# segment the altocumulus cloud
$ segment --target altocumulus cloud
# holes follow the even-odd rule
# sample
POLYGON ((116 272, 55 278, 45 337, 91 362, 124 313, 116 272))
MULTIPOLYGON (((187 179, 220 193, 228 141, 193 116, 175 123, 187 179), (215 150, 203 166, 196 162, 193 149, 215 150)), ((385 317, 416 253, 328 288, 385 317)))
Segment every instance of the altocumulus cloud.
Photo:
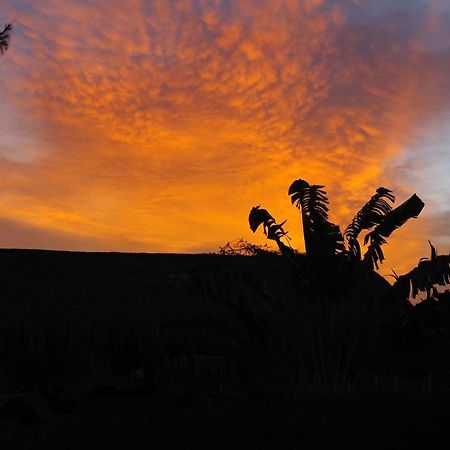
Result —
MULTIPOLYGON (((418 140, 426 145, 429 130, 450 113, 450 6, 443 0, 376 1, 364 0, 196 1, 132 0, 127 2, 107 1, 6 0, 1 19, 16 18, 16 30, 12 48, 0 62, 1 88, 0 203, 3 219, 58 235, 55 246, 75 249, 85 242, 86 249, 161 251, 211 250, 235 237, 251 238, 245 221, 250 207, 261 202, 279 219, 288 218, 295 245, 301 247, 297 213, 290 205, 285 191, 293 179, 300 177, 326 185, 331 198, 332 219, 344 226, 378 185, 395 186, 401 201, 410 193, 409 164, 413 168, 418 140), (404 155, 402 180, 391 169, 391 163, 404 155)), ((428 238, 439 240, 426 216, 392 243, 391 264, 401 269, 416 262, 416 257, 405 262, 404 255, 424 250, 428 238), (402 237, 402 250, 395 255, 395 244, 402 237)), ((10 247, 22 244, 17 235, 5 233, 4 241, 10 237, 10 247)), ((422 186, 413 186, 420 196, 422 186)))

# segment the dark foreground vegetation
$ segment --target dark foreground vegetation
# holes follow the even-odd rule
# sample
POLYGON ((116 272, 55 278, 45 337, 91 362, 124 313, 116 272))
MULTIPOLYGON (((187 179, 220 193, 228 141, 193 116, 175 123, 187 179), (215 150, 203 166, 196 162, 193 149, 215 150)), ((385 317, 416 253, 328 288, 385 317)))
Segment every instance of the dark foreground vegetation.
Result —
MULTIPOLYGON (((448 448, 447 407, 450 396, 450 295, 436 292, 413 308, 387 295, 393 288, 381 277, 371 270, 338 301, 299 302, 297 281, 284 257, 265 252, 259 256, 195 255, 104 254, 19 250, 0 250, 0 279, 2 288, 0 304, 0 448, 95 448, 99 445, 115 448, 139 448, 141 440, 158 448, 323 448, 340 443, 356 448, 448 448)), ((306 255, 294 254, 296 267, 306 273, 309 265, 306 255)))

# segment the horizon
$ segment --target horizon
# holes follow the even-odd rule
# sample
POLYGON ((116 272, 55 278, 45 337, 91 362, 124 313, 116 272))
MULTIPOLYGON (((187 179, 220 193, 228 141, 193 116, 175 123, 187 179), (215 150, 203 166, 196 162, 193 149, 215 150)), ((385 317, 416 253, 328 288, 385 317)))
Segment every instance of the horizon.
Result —
POLYGON ((15 22, 10 49, 0 58, 0 166, 2 183, 0 193, 0 246, 21 249, 97 252, 194 254, 216 252, 228 242, 241 238, 259 245, 267 243, 262 233, 253 234, 248 227, 248 212, 256 204, 268 209, 278 222, 288 219, 286 226, 295 249, 305 252, 299 214, 287 195, 288 186, 298 177, 326 187, 330 201, 330 220, 341 226, 341 232, 380 185, 395 191, 395 208, 415 192, 426 203, 422 214, 395 232, 383 249, 387 258, 378 273, 405 272, 416 265, 420 257, 429 257, 429 239, 441 254, 450 251, 448 170, 450 165, 450 4, 445 0, 412 0, 405 2, 336 0, 280 1, 276 7, 270 1, 178 1, 129 1, 125 19, 121 2, 55 1, 6 0, 0 10, 0 23, 15 22))

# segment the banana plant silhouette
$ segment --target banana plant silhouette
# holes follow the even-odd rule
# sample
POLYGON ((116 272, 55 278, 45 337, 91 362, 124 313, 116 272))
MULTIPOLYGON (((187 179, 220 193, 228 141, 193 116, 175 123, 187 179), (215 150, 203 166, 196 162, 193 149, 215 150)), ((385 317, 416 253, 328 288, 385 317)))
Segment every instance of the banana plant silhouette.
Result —
POLYGON ((401 300, 406 300, 411 297, 415 299, 421 292, 426 292, 426 300, 432 300, 438 297, 436 286, 446 286, 450 284, 450 254, 446 255, 438 255, 437 250, 429 240, 431 252, 430 258, 420 258, 418 265, 406 274, 398 276, 394 271, 393 276, 396 280, 393 286, 394 297, 401 300))
MULTIPOLYGON (((367 272, 374 272, 384 260, 382 247, 388 237, 411 218, 417 218, 424 206, 423 201, 415 194, 395 209, 391 208, 396 199, 391 190, 381 186, 356 215, 342 234, 339 226, 329 221, 328 214, 328 197, 323 185, 312 185, 302 179, 297 179, 290 186, 288 192, 292 203, 301 211, 306 255, 310 263, 311 275, 314 279, 313 284, 318 285, 322 292, 328 285, 330 295, 337 295, 337 287, 349 286, 354 280, 356 266, 365 267, 367 272), (368 230, 362 244, 368 248, 363 256, 358 238, 363 230, 368 230), (349 272, 353 278, 348 280, 349 272)), ((262 225, 265 235, 276 242, 282 254, 292 260, 294 252, 290 245, 288 233, 283 227, 286 222, 277 223, 267 210, 256 206, 250 211, 249 218, 250 229, 254 232, 262 225), (287 244, 282 241, 287 239, 287 244)), ((363 272, 357 270, 358 276, 363 272)))
POLYGON ((12 30, 12 24, 6 24, 4 27, 3 31, 0 32, 0 55, 3 55, 6 51, 8 49, 12 30))
POLYGON ((431 258, 421 260, 417 268, 398 278, 392 286, 375 271, 384 262, 383 246, 392 233, 413 218, 417 218, 424 206, 424 202, 415 194, 393 210, 395 197, 391 190, 380 186, 371 198, 357 213, 344 232, 328 219, 329 201, 324 186, 310 184, 302 179, 296 179, 287 190, 292 202, 301 212, 306 253, 306 264, 302 263, 291 246, 288 233, 284 228, 286 220, 278 224, 268 211, 258 206, 252 208, 249 215, 249 226, 254 233, 262 225, 266 237, 276 242, 282 254, 294 270, 301 265, 302 283, 297 282, 299 302, 298 330, 302 330, 297 358, 298 372, 314 394, 346 395, 360 388, 364 380, 377 370, 377 363, 382 355, 384 336, 379 334, 387 320, 413 305, 407 300, 421 291, 434 292, 434 285, 444 285, 450 281, 450 256, 438 256, 433 246, 431 258), (359 238, 362 231, 367 231, 362 243, 366 250, 362 251, 359 238), (375 305, 375 309, 365 307, 375 305))
POLYGON ((386 243, 386 238, 412 218, 417 218, 424 206, 422 200, 415 194, 394 210, 390 203, 395 202, 395 197, 390 190, 383 187, 378 188, 376 192, 357 214, 345 230, 344 235, 347 241, 347 247, 338 226, 328 221, 328 199, 322 185, 310 185, 305 181, 300 179, 293 182, 288 191, 292 202, 302 211, 303 227, 307 255, 313 256, 318 255, 326 257, 342 253, 352 258, 361 259, 361 252, 358 237, 362 230, 372 230, 364 237, 364 245, 370 243, 367 251, 362 259, 365 263, 373 268, 379 268, 378 263, 383 263, 384 257, 381 246, 386 243))

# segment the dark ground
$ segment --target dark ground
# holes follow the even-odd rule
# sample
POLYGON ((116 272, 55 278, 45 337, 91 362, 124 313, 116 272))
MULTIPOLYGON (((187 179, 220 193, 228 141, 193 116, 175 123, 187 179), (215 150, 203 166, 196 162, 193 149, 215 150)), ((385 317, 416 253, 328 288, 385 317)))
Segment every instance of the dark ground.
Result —
POLYGON ((61 414, 40 422, 21 423, 13 419, 1 421, 2 449, 49 448, 55 449, 134 448, 148 447, 166 449, 205 448, 225 449, 246 448, 269 449, 316 449, 329 448, 398 449, 449 449, 450 435, 448 424, 448 408, 449 396, 415 395, 411 397, 402 395, 349 400, 335 409, 317 401, 313 403, 292 399, 225 399, 207 404, 190 403, 165 405, 150 396, 101 396, 81 399, 77 408, 71 414, 61 414))
MULTIPOLYGON (((188 315, 190 307, 202 309, 202 301, 185 304, 178 297, 180 274, 206 267, 227 267, 263 280, 262 286, 275 296, 286 298, 292 297, 292 286, 277 258, 224 257, 213 255, 96 254, 21 250, 0 250, 0 330, 2 334, 0 393, 0 449, 31 449, 38 448, 71 449, 110 448, 124 449, 148 447, 166 449, 206 448, 223 449, 247 448, 264 449, 309 449, 337 447, 371 449, 450 449, 450 392, 401 391, 389 387, 383 394, 362 395, 337 402, 251 390, 206 391, 198 388, 175 388, 160 392, 133 394, 114 388, 114 374, 103 372, 100 376, 85 368, 58 371, 46 360, 33 358, 34 354, 47 351, 44 336, 53 341, 58 334, 57 327, 64 323, 88 333, 91 325, 100 333, 109 326, 126 323, 125 332, 140 326, 155 313, 161 320, 173 310, 188 315), (56 404, 36 389, 36 384, 49 381, 65 387, 56 404), (21 323, 23 327, 10 333, 12 323, 21 323), (11 401, 13 394, 28 397, 11 401), (19 342, 9 342, 6 336, 14 336, 19 342), (11 359, 11 351, 16 348, 17 358, 11 359), (149 303, 159 305, 148 310, 149 303)), ((49 347, 54 357, 56 349, 49 347)))

